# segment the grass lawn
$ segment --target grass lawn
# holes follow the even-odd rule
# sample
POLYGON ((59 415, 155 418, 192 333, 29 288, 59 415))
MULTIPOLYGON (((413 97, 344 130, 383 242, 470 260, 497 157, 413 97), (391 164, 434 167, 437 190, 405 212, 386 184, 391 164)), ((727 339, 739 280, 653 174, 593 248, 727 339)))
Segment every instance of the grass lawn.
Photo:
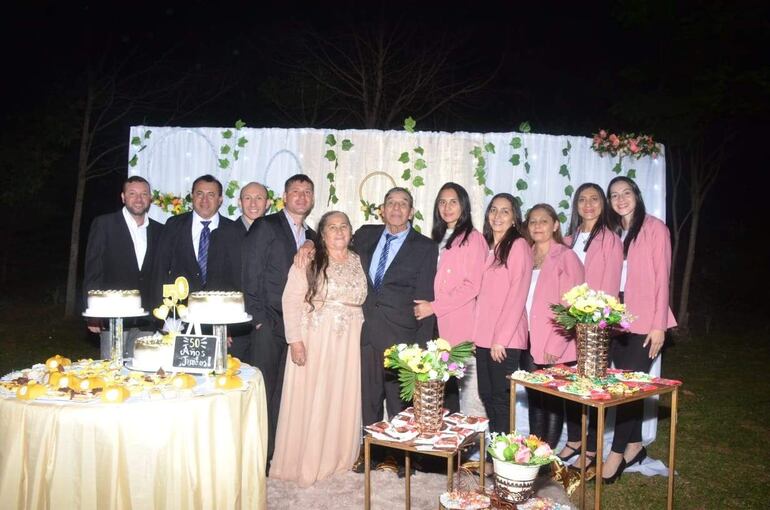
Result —
MULTIPOLYGON (((683 509, 732 509, 767 508, 770 482, 770 427, 770 387, 766 373, 770 355, 769 332, 737 328, 732 332, 717 331, 674 342, 664 355, 663 376, 685 381, 680 394, 675 507, 683 509)), ((41 362, 57 352, 74 359, 98 356, 98 340, 86 334, 83 320, 66 321, 62 319, 62 307, 7 300, 0 307, 0 374, 41 362)), ((603 507, 609 509, 665 509, 667 479, 628 473, 617 483, 603 489, 603 507)), ((667 459, 670 401, 662 399, 657 441, 648 449, 654 458, 667 459)))

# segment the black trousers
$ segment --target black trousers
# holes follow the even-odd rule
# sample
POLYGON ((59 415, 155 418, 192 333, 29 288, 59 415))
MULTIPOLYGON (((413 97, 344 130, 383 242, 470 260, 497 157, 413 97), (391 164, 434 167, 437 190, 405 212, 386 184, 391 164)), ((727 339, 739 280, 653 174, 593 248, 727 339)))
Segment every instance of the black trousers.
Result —
MULTIPOLYGON (((649 358, 649 346, 643 348, 643 343, 647 335, 643 334, 626 333, 613 338, 610 350, 611 358, 616 368, 620 369, 645 372, 649 372, 653 360, 649 358)), ((644 400, 639 400, 617 407, 612 447, 612 451, 618 453, 624 453, 626 447, 629 443, 642 442, 642 426, 644 410, 644 400)))
POLYGON ((377 348, 371 344, 365 344, 361 346, 362 408, 362 421, 364 426, 383 420, 383 399, 387 408, 388 416, 392 417, 407 407, 407 403, 400 399, 400 386, 397 376, 397 372, 389 369, 385 369, 383 365, 384 357, 384 349, 377 348))
POLYGON ((254 364, 262 373, 265 385, 268 419, 268 463, 272 457, 275 445, 275 438, 281 399, 287 351, 287 343, 283 336, 271 330, 268 324, 263 324, 261 328, 252 332, 252 349, 254 364))
MULTIPOLYGON (((527 389, 529 413, 530 434, 534 434, 548 443, 551 448, 555 448, 559 441, 564 422, 564 400, 536 390, 527 389)), ((522 352, 521 361, 521 368, 531 372, 536 370, 553 366, 546 364, 542 365, 536 364, 529 350, 522 352)))
POLYGON ((518 349, 506 349, 506 358, 501 362, 494 361, 491 356, 491 349, 487 348, 477 347, 475 355, 477 364, 477 376, 479 397, 484 405, 489 422, 489 432, 508 433, 512 431, 510 420, 510 382, 505 377, 518 369, 522 351, 518 349))

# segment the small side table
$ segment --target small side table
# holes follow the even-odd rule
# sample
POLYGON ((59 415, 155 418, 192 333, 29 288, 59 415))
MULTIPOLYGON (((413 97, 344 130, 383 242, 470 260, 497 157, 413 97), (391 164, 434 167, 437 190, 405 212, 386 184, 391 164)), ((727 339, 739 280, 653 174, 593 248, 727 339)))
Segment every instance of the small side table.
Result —
POLYGON ((376 445, 400 450, 405 452, 405 510, 411 510, 411 505, 410 497, 411 493, 410 480, 411 476, 411 460, 410 456, 412 452, 445 458, 447 462, 447 491, 453 490, 454 467, 453 459, 457 455, 458 472, 460 468, 461 457, 460 452, 478 440, 480 454, 479 463, 479 474, 481 487, 484 488, 485 480, 485 431, 479 431, 469 436, 456 448, 452 450, 432 449, 428 450, 417 449, 413 441, 402 442, 396 441, 389 441, 377 439, 366 433, 364 439, 365 485, 365 495, 364 506, 365 510, 370 510, 371 500, 370 466, 371 452, 371 446, 376 445))
POLYGON ((508 375, 511 383, 510 410, 510 422, 515 428, 515 411, 516 385, 519 384, 525 387, 562 398, 566 400, 576 402, 582 405, 581 429, 581 478, 579 508, 585 508, 585 454, 587 446, 587 424, 588 408, 593 407, 597 409, 597 435, 596 468, 594 508, 598 510, 601 508, 602 473, 603 459, 603 441, 605 425, 605 410, 608 408, 647 398, 656 395, 671 394, 671 417, 669 447, 669 468, 667 499, 667 510, 673 510, 675 455, 677 419, 678 407, 678 385, 650 384, 656 388, 640 391, 629 396, 614 396, 607 400, 593 400, 560 391, 555 388, 514 379, 508 375))

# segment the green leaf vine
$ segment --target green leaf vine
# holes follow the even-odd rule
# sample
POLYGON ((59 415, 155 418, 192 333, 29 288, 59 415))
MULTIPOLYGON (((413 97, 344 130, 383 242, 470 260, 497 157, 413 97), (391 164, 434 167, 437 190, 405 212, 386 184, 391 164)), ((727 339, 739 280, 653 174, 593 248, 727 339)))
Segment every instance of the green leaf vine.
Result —
MULTIPOLYGON (((338 166, 339 166, 337 152, 333 149, 337 144, 337 140, 333 134, 328 134, 324 143, 330 147, 326 152, 324 156, 327 160, 334 163, 334 167, 326 176, 330 184, 329 187, 329 194, 327 202, 327 207, 330 203, 335 205, 339 200, 339 199, 336 193, 336 178, 338 166)), ((354 145, 349 139, 343 139, 340 144, 341 151, 350 151, 354 145)))
POLYGON ((138 163, 138 154, 147 148, 147 142, 150 138, 153 130, 147 130, 142 133, 142 136, 133 136, 130 143, 131 149, 136 151, 133 154, 128 163, 131 167, 135 167, 138 163))
POLYGON ((475 165, 474 176, 478 184, 483 187, 485 195, 493 195, 493 191, 487 186, 486 161, 484 154, 495 154, 495 147, 493 143, 489 142, 482 147, 478 146, 474 146, 472 150, 469 153, 475 158, 475 165))
POLYGON ((239 118, 235 123, 234 130, 229 128, 222 132, 223 143, 220 148, 220 158, 218 158, 219 169, 226 169, 231 167, 231 156, 233 162, 238 161, 241 150, 245 147, 248 142, 247 138, 241 134, 241 129, 247 125, 239 118))
MULTIPOLYGON (((574 188, 570 183, 564 189, 564 193, 567 198, 560 201, 557 208, 561 209, 558 213, 559 220, 562 224, 566 224, 567 220, 566 211, 568 211, 570 207, 570 201, 574 192, 574 188)), ((568 183, 572 182, 571 181, 570 165, 571 159, 571 154, 572 145, 568 139, 565 146, 562 150, 562 155, 566 158, 566 162, 560 165, 559 174, 567 179, 568 183)))
MULTIPOLYGON (((425 185, 424 177, 420 173, 428 167, 427 163, 424 158, 424 148, 418 145, 411 150, 412 154, 408 151, 402 152, 397 160, 404 165, 409 165, 404 168, 401 175, 401 179, 406 182, 406 188, 410 185, 415 188, 418 188, 425 185)), ((415 133, 416 121, 410 116, 405 119, 404 124, 404 129, 409 133, 415 133)), ((424 217, 420 210, 416 208, 414 216, 413 227, 420 233, 422 228, 415 221, 423 221, 424 217)))

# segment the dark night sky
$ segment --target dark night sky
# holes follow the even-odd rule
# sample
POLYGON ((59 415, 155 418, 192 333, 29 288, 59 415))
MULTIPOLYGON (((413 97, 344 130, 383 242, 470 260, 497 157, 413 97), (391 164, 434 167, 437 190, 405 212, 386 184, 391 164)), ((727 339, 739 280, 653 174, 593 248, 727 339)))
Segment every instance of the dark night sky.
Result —
MULTIPOLYGON (((760 49, 767 39, 767 16, 761 2, 729 3, 729 17, 740 20, 704 40, 703 48, 675 59, 668 54, 676 50, 666 36, 691 30, 663 7, 672 2, 654 1, 600 2, 464 2, 464 6, 452 7, 449 2, 284 2, 104 2, 62 1, 14 2, 4 7, 1 31, 3 57, 1 146, 21 141, 8 135, 23 125, 32 129, 48 129, 40 120, 39 111, 77 105, 77 84, 82 80, 86 62, 110 47, 112 56, 136 52, 135 62, 149 62, 173 48, 167 79, 172 80, 177 68, 191 68, 224 78, 230 88, 218 100, 175 124, 213 126, 229 125, 241 117, 252 127, 291 126, 259 92, 260 83, 276 74, 275 58, 310 26, 328 35, 343 27, 367 27, 380 18, 417 31, 425 42, 444 34, 461 43, 458 55, 463 73, 485 75, 500 64, 497 74, 485 89, 446 114, 426 119, 417 128, 472 131, 511 131, 527 119, 535 132, 589 136, 601 127, 625 131, 651 131, 655 127, 631 122, 616 108, 628 94, 628 65, 637 63, 654 75, 658 70, 697 92, 698 81, 677 73, 677 66, 704 62, 699 70, 728 57, 737 72, 762 60, 756 81, 767 80, 766 57, 760 49), (661 23, 626 25, 618 21, 618 12, 646 12, 661 23)), ((757 210, 767 201, 757 197, 757 189, 769 184, 755 143, 767 131, 766 96, 739 113, 729 112, 739 133, 729 150, 727 167, 707 203, 697 275, 710 285, 736 261, 735 253, 753 254, 749 239, 754 230, 766 232, 757 210)), ((38 196, 48 197, 40 209, 41 218, 58 227, 47 233, 29 230, 21 234, 49 247, 50 265, 58 271, 65 265, 74 188, 77 142, 64 153, 38 196)), ((84 221, 86 227, 94 215, 114 210, 118 203, 117 190, 120 174, 89 184, 84 221)), ((136 123, 163 123, 164 113, 150 110, 140 118, 128 118, 115 133, 116 140, 127 139, 129 126, 136 123)), ((676 3, 683 13, 698 8, 699 2, 676 3)), ((652 92, 642 79, 637 92, 652 92)), ((329 127, 361 127, 343 123, 329 127)), ((724 18, 709 22, 720 26, 724 18)), ((749 263, 763 261, 753 255, 749 263)))

